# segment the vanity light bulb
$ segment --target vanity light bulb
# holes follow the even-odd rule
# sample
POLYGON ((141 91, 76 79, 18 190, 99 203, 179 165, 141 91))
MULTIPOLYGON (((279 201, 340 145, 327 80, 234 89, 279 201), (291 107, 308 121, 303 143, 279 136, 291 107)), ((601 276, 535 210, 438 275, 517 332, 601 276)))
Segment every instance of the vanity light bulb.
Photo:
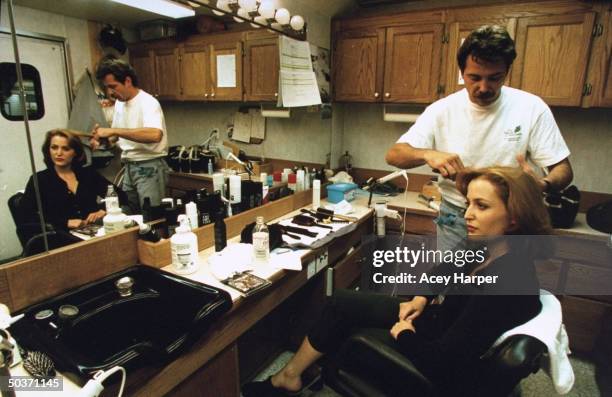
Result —
POLYGON ((282 25, 286 25, 289 24, 290 20, 290 15, 289 11, 285 8, 281 8, 276 11, 275 18, 278 23, 282 25))
MULTIPOLYGON (((261 16, 256 16, 254 19, 254 21, 258 23, 263 25, 267 25, 267 20, 265 17, 261 16)), ((261 27, 261 26, 253 24, 250 24, 253 26, 257 28, 261 27)))
MULTIPOLYGON (((228 3, 228 0, 218 0, 216 4, 216 7, 221 10, 229 12, 231 12, 231 8, 230 10, 228 3)), ((217 10, 213 10, 213 13, 216 15, 221 16, 225 15, 225 13, 217 10)))
POLYGON ((291 16, 290 25, 293 29, 297 31, 301 31, 304 28, 305 22, 302 16, 296 15, 292 17, 291 16))
MULTIPOLYGON (((249 19, 250 19, 249 13, 246 9, 242 8, 241 8, 237 10, 237 15, 248 20, 249 19)), ((235 17, 234 16, 234 20, 239 23, 245 22, 245 21, 239 18, 235 17)))
POLYGON ((248 12, 253 11, 257 9, 257 4, 256 0, 238 0, 238 3, 240 7, 246 9, 248 12))
POLYGON ((262 1, 259 7, 258 11, 261 16, 267 19, 273 19, 275 15, 275 8, 273 2, 270 0, 262 0, 262 1))

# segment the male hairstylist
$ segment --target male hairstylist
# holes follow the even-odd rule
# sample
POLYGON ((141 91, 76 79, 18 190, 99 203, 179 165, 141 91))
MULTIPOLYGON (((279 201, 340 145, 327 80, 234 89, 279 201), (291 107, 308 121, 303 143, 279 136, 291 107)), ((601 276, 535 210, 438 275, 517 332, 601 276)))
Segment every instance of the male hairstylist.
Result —
POLYGON ((428 106, 412 127, 389 150, 385 158, 388 163, 399 168, 410 168, 426 164, 441 174, 439 185, 442 196, 442 202, 437 222, 438 249, 453 249, 466 238, 466 223, 463 217, 466 206, 465 198, 455 189, 454 176, 465 167, 508 166, 520 166, 538 180, 543 191, 558 190, 567 186, 574 176, 568 157, 570 153, 563 139, 549 107, 538 97, 529 93, 502 85, 516 56, 514 43, 505 28, 500 26, 483 26, 470 33, 459 49, 457 59, 465 84, 465 88, 428 106), (543 177, 537 176, 526 161, 527 156, 537 167, 547 167, 549 174, 543 177))
POLYGON ((97 79, 102 82, 113 98, 117 100, 111 128, 103 128, 96 126, 91 143, 94 148, 98 146, 101 139, 107 138, 112 142, 117 142, 122 151, 122 161, 125 166, 125 171, 122 188, 128 196, 130 211, 139 213, 145 197, 149 197, 153 206, 159 205, 161 200, 165 195, 168 167, 164 159, 167 153, 167 135, 163 112, 159 103, 153 96, 138 87, 138 80, 133 68, 124 61, 116 59, 105 59, 99 65, 96 72, 97 79))

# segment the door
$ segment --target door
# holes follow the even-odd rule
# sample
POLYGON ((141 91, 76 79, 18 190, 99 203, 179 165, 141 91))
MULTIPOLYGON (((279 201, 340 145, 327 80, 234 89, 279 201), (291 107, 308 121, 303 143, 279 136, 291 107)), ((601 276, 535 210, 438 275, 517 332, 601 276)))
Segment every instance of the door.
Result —
POLYGON ((208 100, 211 92, 209 77, 210 73, 210 55, 208 45, 201 45, 197 46, 186 46, 181 49, 181 72, 182 100, 208 100))
POLYGON ((153 54, 155 66, 155 70, 157 93, 160 99, 176 100, 180 98, 181 94, 180 74, 179 55, 179 50, 177 46, 172 48, 165 49, 157 49, 153 50, 153 54))
POLYGON ((242 101, 243 97, 242 78, 242 42, 235 43, 211 44, 210 48, 211 58, 211 100, 220 101, 242 101))
POLYGON ((370 102, 380 102, 383 85, 384 50, 385 28, 360 30, 339 32, 335 42, 333 56, 333 84, 334 100, 339 101, 370 102))
POLYGON ((156 87, 155 70, 154 58, 151 51, 145 48, 145 49, 130 48, 130 62, 135 71, 138 78, 139 87, 151 95, 158 96, 158 91, 156 87))
POLYGON ((518 18, 516 41, 517 57, 512 68, 510 84, 514 87, 527 91, 539 96, 549 105, 566 106, 577 106, 581 103, 591 41, 595 14, 591 12, 576 14, 518 18))
MULTIPOLYGON (((69 85, 67 81, 63 43, 39 39, 19 37, 18 42, 21 63, 31 65, 39 72, 45 111, 42 119, 29 121, 32 143, 32 147, 37 171, 45 169, 41 148, 47 131, 56 128, 65 128, 68 120, 68 99, 67 94, 69 85)), ((21 254, 21 246, 16 236, 14 224, 7 205, 8 198, 20 190, 24 189, 29 178, 32 174, 24 124, 23 121, 10 121, 0 115, 0 129, 2 136, 2 145, 0 145, 0 218, 4 224, 0 231, 0 260, 21 254)), ((0 62, 14 63, 13 47, 10 35, 0 32, 0 62)))
MULTIPOLYGON (((515 31, 516 19, 492 19, 480 20, 477 22, 454 22, 449 24, 448 41, 449 45, 446 62, 446 74, 444 86, 445 95, 451 94, 464 88, 463 80, 459 68, 457 60, 457 54, 461 45, 470 32, 479 27, 485 25, 491 25, 492 24, 505 26, 512 38, 515 38, 515 31)), ((505 84, 509 83, 510 75, 508 73, 505 84)))
POLYGON ((250 101, 276 101, 278 96, 279 64, 279 58, 278 37, 262 40, 253 40, 245 42, 245 60, 244 65, 245 87, 245 100, 250 101))
POLYGON ((387 28, 385 52, 384 89, 383 102, 390 102, 430 103, 435 101, 439 95, 441 56, 444 24, 424 24, 387 28))

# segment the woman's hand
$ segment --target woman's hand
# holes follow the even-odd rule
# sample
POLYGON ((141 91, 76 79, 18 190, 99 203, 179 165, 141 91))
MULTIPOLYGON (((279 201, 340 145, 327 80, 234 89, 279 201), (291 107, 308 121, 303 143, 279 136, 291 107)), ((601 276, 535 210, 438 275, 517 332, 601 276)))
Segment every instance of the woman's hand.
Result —
POLYGON ((69 229, 75 229, 79 228, 84 225, 84 221, 80 219, 69 219, 67 225, 69 229))
POLYGON ((426 297, 419 296, 415 296, 412 300, 405 302, 400 303, 399 318, 400 321, 407 320, 411 321, 418 317, 423 311, 427 303, 426 297))
POLYGON ((401 320, 395 324, 391 329, 390 332, 393 338, 397 340, 399 333, 405 330, 411 330, 412 332, 416 332, 411 320, 406 321, 402 320, 401 320))
POLYGON ((88 224, 94 223, 100 219, 102 219, 106 214, 105 210, 100 209, 99 211, 90 213, 85 220, 85 223, 88 224))

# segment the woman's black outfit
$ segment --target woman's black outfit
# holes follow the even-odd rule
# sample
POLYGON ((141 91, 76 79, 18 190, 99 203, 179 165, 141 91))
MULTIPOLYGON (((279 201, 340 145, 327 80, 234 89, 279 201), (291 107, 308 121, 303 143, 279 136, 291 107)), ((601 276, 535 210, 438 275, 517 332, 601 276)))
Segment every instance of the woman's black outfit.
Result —
MULTIPOLYGON (((486 287, 476 292, 473 287, 460 284, 451 286, 452 292, 447 289, 444 301, 440 304, 427 305, 422 314, 413 321, 416 333, 409 330, 402 331, 395 342, 399 350, 405 354, 421 372, 449 395, 476 395, 475 390, 482 380, 479 359, 504 332, 526 322, 538 314, 541 308, 538 285, 533 262, 521 255, 509 253, 494 260, 485 268, 475 273, 479 275, 491 274, 498 275, 501 283, 519 278, 523 289, 532 291, 532 295, 487 295, 486 287)), ((400 298, 349 291, 337 291, 330 299, 324 309, 322 316, 308 336, 310 342, 317 351, 328 353, 340 345, 355 328, 383 328, 389 330, 398 320, 400 298)))
MULTIPOLYGON (((70 191, 65 181, 60 178, 54 168, 52 167, 37 173, 39 187, 44 218, 46 223, 50 223, 57 230, 68 230, 68 219, 84 219, 91 213, 105 208, 103 203, 98 203, 98 197, 105 197, 107 188, 111 183, 91 167, 73 168, 78 183, 76 193, 70 191)), ((27 216, 33 222, 38 222, 36 201, 33 177, 29 178, 23 198, 20 203, 20 211, 27 216)), ((115 189, 120 195, 120 202, 124 194, 115 185, 115 189)))

